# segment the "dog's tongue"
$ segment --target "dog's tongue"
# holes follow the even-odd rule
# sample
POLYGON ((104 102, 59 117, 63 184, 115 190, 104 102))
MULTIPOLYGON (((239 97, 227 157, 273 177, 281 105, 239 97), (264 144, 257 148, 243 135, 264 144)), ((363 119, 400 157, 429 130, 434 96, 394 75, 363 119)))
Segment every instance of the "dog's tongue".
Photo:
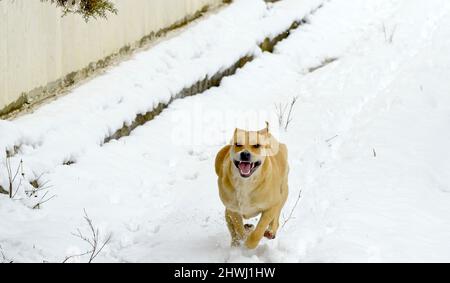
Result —
POLYGON ((251 170, 251 163, 243 162, 242 161, 239 165, 239 168, 242 174, 246 175, 250 174, 251 170))

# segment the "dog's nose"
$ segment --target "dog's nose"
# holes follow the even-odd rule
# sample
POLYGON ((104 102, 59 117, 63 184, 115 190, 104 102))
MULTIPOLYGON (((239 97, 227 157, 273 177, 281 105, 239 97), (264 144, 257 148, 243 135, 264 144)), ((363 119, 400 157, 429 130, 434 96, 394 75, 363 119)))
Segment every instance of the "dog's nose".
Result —
POLYGON ((240 157, 241 157, 241 161, 250 161, 251 159, 251 154, 249 152, 245 151, 243 152, 241 152, 240 157))

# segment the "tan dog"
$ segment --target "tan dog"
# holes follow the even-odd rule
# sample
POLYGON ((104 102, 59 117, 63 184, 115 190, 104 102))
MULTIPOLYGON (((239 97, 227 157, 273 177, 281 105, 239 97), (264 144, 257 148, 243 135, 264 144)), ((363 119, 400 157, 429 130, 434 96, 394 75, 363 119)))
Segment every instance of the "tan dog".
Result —
POLYGON ((269 124, 267 128, 257 132, 252 132, 236 129, 231 145, 225 146, 217 155, 215 164, 218 182, 220 197, 226 208, 226 221, 231 234, 233 247, 239 245, 240 241, 246 239, 245 246, 250 249, 256 248, 263 237, 274 239, 278 230, 281 211, 288 197, 288 175, 289 169, 287 159, 287 149, 285 145, 278 142, 269 132, 269 124), (243 220, 255 217, 261 214, 261 218, 255 229, 250 225, 244 225, 243 220))

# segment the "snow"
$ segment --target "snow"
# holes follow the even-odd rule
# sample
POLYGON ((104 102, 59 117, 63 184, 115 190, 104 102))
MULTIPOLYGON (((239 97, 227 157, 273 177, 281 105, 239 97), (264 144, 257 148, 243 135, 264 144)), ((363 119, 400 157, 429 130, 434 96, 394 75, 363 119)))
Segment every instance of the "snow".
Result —
MULTIPOLYGON (((243 0, 194 25, 178 36, 140 54, 30 115, 11 121, 0 121, 1 146, 24 145, 12 161, 14 167, 23 158, 26 175, 46 173, 41 177, 51 185, 50 193, 58 195, 37 211, 0 195, 0 244, 9 257, 18 262, 63 261, 65 257, 86 251, 84 243, 70 234, 78 228, 87 233, 83 215, 84 208, 105 237, 111 232, 114 236, 97 261, 112 262, 444 262, 450 261, 450 153, 447 149, 450 139, 450 101, 449 92, 450 4, 444 0, 381 0, 371 1, 353 0, 307 1, 286 0, 267 6, 261 1, 243 0), (273 132, 288 146, 290 154, 290 197, 283 213, 286 218, 291 212, 301 190, 301 200, 275 241, 264 240, 255 251, 229 247, 230 241, 224 218, 224 209, 218 196, 214 166, 215 154, 229 139, 235 127, 255 129, 262 128, 266 120, 271 121, 273 132), (101 145, 105 136, 159 102, 167 100, 186 86, 231 65, 239 58, 252 53, 256 58, 233 76, 224 79, 221 86, 192 97, 174 101, 162 114, 122 139, 101 145), (286 29, 295 20, 301 19, 322 2, 324 6, 308 17, 309 24, 301 26, 277 46, 274 53, 260 53, 257 43, 286 29), (289 102, 295 96, 299 97, 291 124, 286 132, 278 128, 274 104, 289 102), (309 73, 332 57, 338 60, 309 73), (77 162, 69 166, 60 165, 69 159, 77 162)), ((6 179, 2 174, 1 185, 6 187, 6 179)), ((73 261, 86 261, 81 257, 73 261)))
POLYGON ((21 117, 14 121, 15 130, 21 134, 13 134, 0 142, 0 147, 10 149, 15 145, 21 144, 27 157, 25 169, 28 176, 33 176, 33 171, 46 172, 70 160, 76 159, 90 149, 97 148, 102 145, 105 139, 113 134, 125 124, 130 125, 138 114, 144 114, 154 109, 159 104, 168 102, 185 88, 191 86, 207 77, 211 77, 235 64, 240 58, 250 55, 258 56, 261 52, 258 46, 265 38, 282 32, 288 29, 292 22, 307 15, 325 0, 309 0, 300 2, 291 0, 284 4, 267 6, 263 0, 240 0, 221 11, 196 24, 178 36, 163 42, 150 50, 137 54, 131 59, 108 71, 100 77, 90 81, 76 89, 69 95, 39 109, 32 115, 21 117), (291 8, 297 8, 296 12, 281 13, 291 8), (63 150, 55 150, 60 144, 64 144, 63 150))

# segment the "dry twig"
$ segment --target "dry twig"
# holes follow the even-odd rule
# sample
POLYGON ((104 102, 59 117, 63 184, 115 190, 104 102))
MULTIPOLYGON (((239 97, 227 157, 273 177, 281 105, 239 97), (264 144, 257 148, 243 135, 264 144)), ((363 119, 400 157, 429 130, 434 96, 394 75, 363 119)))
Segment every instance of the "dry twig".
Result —
POLYGON ((0 253, 1 257, 0 259, 0 263, 13 263, 13 260, 8 259, 5 254, 1 245, 0 246, 0 253))
POLYGON ((301 199, 302 195, 302 190, 300 190, 299 194, 294 205, 294 206, 291 211, 287 219, 285 219, 283 224, 282 227, 283 228, 285 227, 288 222, 292 219, 293 219, 293 214, 297 207, 301 199))
POLYGON ((84 212, 84 218, 88 225, 89 229, 89 236, 85 236, 78 228, 76 233, 72 233, 72 235, 86 242, 89 246, 89 250, 83 253, 66 257, 63 263, 65 263, 69 260, 76 257, 80 257, 84 256, 89 255, 88 263, 92 263, 95 258, 100 254, 105 247, 112 239, 112 234, 108 235, 102 243, 100 240, 100 230, 94 226, 93 221, 89 217, 85 209, 84 212))
POLYGON ((11 156, 7 155, 6 160, 6 168, 8 176, 8 181, 9 191, 8 191, 10 199, 13 199, 16 195, 18 191, 21 186, 23 178, 20 178, 19 183, 16 188, 14 188, 14 184, 19 174, 19 170, 21 173, 21 177, 25 176, 24 175, 23 170, 23 162, 21 159, 20 163, 14 171, 13 170, 11 166, 11 162, 10 157, 11 156))
POLYGON ((383 27, 382 27, 384 35, 385 42, 391 44, 393 43, 393 41, 397 27, 396 25, 394 26, 390 32, 388 32, 387 28, 385 23, 383 23, 383 27))
POLYGON ((299 97, 297 96, 298 97, 293 97, 291 102, 286 104, 278 103, 280 104, 275 104, 276 114, 278 118, 279 127, 285 129, 283 130, 287 131, 289 126, 293 119, 293 115, 295 106, 298 101, 299 97))

